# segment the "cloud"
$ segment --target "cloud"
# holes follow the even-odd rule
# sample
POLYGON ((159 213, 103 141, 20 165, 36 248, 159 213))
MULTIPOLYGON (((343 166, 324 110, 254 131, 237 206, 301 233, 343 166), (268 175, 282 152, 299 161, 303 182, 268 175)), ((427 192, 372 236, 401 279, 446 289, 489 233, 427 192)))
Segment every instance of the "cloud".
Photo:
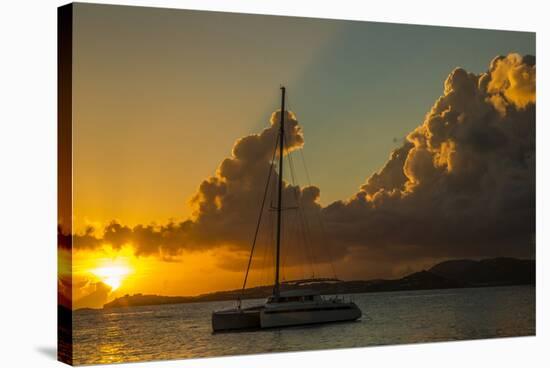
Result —
MULTIPOLYGON (((165 225, 138 225, 134 227, 125 226, 117 222, 112 222, 106 226, 101 236, 94 235, 95 229, 89 228, 82 234, 76 234, 74 240, 76 249, 92 249, 108 243, 116 250, 127 244, 131 244, 137 255, 161 255, 164 259, 179 255, 182 250, 190 251, 207 249, 222 246, 231 246, 239 250, 249 250, 259 212, 259 204, 263 198, 267 177, 272 165, 280 123, 280 110, 271 115, 270 126, 258 134, 253 134, 237 140, 233 147, 231 156, 223 160, 217 170, 215 175, 204 180, 191 200, 193 211, 192 218, 180 223, 171 222, 165 225)), ((293 186, 284 182, 284 207, 296 206, 299 202, 304 211, 321 208, 318 203, 319 189, 315 187, 303 187, 293 186)), ((293 112, 285 112, 285 153, 301 148, 305 142, 302 131, 293 112)), ((276 185, 277 173, 273 172, 269 185, 268 201, 265 213, 268 212, 276 197, 273 191, 276 185)), ((262 223, 264 227, 268 224, 262 223)))
MULTIPOLYGON (((371 175, 352 198, 335 202, 324 208, 319 205, 320 188, 314 186, 298 187, 285 182, 284 189, 285 207, 300 205, 306 218, 322 217, 327 233, 335 245, 330 253, 315 248, 324 241, 320 238, 312 239, 309 251, 316 251, 318 262, 349 257, 376 260, 377 266, 413 264, 422 259, 508 255, 513 256, 532 256, 535 227, 535 88, 536 66, 534 57, 512 54, 494 58, 487 72, 477 75, 460 68, 453 70, 444 82, 443 94, 437 99, 421 124, 408 135, 404 143, 392 152, 381 170, 371 175)), ((75 247, 88 249, 107 242, 116 248, 131 243, 138 255, 156 254, 169 258, 185 251, 203 250, 223 246, 242 251, 250 248, 277 137, 280 111, 271 115, 271 124, 259 134, 250 135, 236 141, 230 156, 222 161, 214 175, 204 180, 192 198, 193 217, 183 222, 164 225, 139 225, 131 228, 114 222, 106 226, 103 236, 94 236, 92 229, 74 238, 75 247)), ((304 146, 304 135, 295 115, 286 111, 287 151, 293 151, 304 146)), ((303 221, 296 211, 289 211, 284 226, 287 230, 303 221)), ((267 211, 274 202, 275 172, 269 185, 267 211)), ((287 250, 297 257, 298 247, 289 246, 287 250)), ((269 230, 267 223, 262 230, 269 230)))
POLYGON ((535 222, 535 57, 512 54, 494 59, 487 73, 476 75, 459 68, 453 70, 445 81, 443 94, 435 103, 422 124, 409 134, 405 143, 393 152, 385 166, 371 177, 351 199, 334 203, 322 210, 327 223, 332 227, 332 233, 350 246, 363 246, 368 253, 395 262, 412 260, 416 257, 476 257, 501 255, 532 256, 535 222))
POLYGON ((93 283, 89 282, 86 282, 81 285, 76 285, 78 293, 86 293, 81 297, 76 299, 73 306, 73 309, 77 309, 86 307, 89 308, 102 308, 104 304, 108 302, 109 297, 111 290, 109 286, 102 282, 97 282, 93 283))
POLYGON ((536 71, 535 58, 531 56, 522 57, 517 54, 511 54, 506 57, 501 56, 494 59, 490 66, 490 80, 487 85, 487 91, 494 95, 503 94, 506 98, 507 102, 513 104, 518 108, 524 108, 530 104, 534 104, 536 100, 536 93, 535 89, 536 85, 536 71))

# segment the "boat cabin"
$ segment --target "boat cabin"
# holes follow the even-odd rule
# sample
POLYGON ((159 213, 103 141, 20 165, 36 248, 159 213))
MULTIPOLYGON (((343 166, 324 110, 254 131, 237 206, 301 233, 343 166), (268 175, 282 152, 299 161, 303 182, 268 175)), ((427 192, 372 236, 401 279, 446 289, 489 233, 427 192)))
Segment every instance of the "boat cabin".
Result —
POLYGON ((318 291, 310 290, 292 290, 288 291, 281 292, 278 298, 274 296, 270 296, 267 300, 267 304, 276 303, 302 302, 314 302, 322 300, 320 293, 318 291))

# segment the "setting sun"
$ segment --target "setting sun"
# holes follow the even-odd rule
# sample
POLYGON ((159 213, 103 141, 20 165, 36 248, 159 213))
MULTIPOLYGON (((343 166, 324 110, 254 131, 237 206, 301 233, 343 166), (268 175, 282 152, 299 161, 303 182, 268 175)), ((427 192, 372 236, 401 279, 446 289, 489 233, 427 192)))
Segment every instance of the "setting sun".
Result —
POLYGON ((94 275, 101 279, 102 282, 106 284, 110 287, 112 291, 116 290, 121 284, 121 283, 131 271, 130 267, 123 265, 107 265, 109 266, 100 267, 95 269, 91 271, 94 275))

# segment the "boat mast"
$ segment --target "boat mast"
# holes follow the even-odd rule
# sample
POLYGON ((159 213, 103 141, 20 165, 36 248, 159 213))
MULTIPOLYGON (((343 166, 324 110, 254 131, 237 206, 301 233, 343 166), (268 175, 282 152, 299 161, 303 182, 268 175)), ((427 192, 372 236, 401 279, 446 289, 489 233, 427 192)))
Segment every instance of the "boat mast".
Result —
POLYGON ((285 94, 286 90, 284 86, 281 89, 282 96, 281 97, 280 123, 279 142, 279 161, 278 194, 277 217, 276 251, 275 279, 274 290, 274 295, 277 300, 280 295, 279 270, 280 266, 280 252, 281 230, 282 195, 283 177, 283 161, 284 139, 284 127, 285 105, 285 94))

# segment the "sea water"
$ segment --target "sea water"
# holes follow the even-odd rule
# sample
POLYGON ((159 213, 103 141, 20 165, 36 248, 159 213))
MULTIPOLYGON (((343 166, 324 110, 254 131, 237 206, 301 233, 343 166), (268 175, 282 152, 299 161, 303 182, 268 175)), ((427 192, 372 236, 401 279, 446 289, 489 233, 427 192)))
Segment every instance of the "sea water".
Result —
MULTIPOLYGON (((371 293, 347 295, 364 311, 361 320, 352 322, 235 333, 211 333, 211 313, 215 310, 236 306, 234 301, 210 302, 76 311, 73 316, 74 338, 74 364, 88 364, 190 358, 245 354, 368 346, 535 335, 535 286, 513 286, 478 288, 371 293)), ((246 301, 247 305, 264 301, 246 301)))

